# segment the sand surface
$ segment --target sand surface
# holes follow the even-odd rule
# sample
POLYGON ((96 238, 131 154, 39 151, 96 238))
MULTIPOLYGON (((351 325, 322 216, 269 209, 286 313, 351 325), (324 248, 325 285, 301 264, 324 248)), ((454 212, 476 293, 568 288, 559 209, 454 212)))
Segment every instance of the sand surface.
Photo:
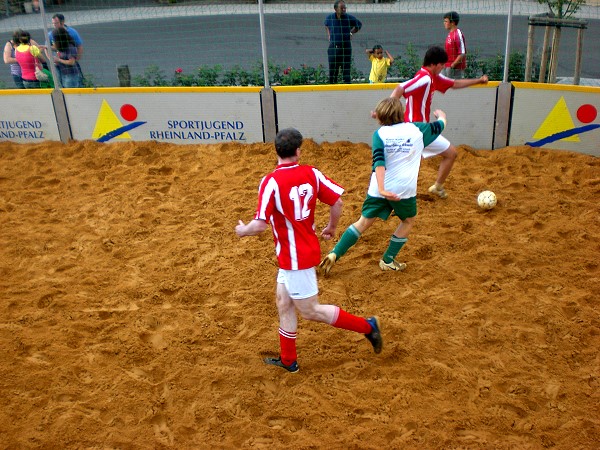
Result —
MULTIPOLYGON (((264 356, 278 354, 277 316, 274 301, 276 265, 271 234, 240 240, 233 231, 238 219, 248 220, 253 216, 259 179, 275 166, 274 150, 269 144, 182 146, 150 142, 103 144, 88 141, 32 145, 0 144, 0 449, 42 448, 141 449, 159 448, 510 449, 600 449, 600 159, 588 155, 524 147, 479 151, 463 147, 446 187, 451 197, 437 201, 424 193, 435 177, 437 160, 423 162, 419 183, 419 215, 413 233, 398 259, 409 264, 405 273, 380 272, 377 262, 397 221, 376 223, 335 267, 329 277, 320 279, 321 300, 362 316, 379 315, 383 329, 384 351, 376 356, 363 336, 317 323, 300 320, 298 342, 300 372, 294 375, 261 363, 264 356), (485 188, 495 191, 500 202, 493 211, 481 212, 474 199, 485 188)), ((306 141, 301 162, 315 165, 347 188, 339 234, 359 216, 370 173, 370 147, 343 142, 319 144, 306 141)), ((326 208, 317 211, 318 227, 326 225, 326 208)), ((334 243, 322 242, 323 255, 334 243)))

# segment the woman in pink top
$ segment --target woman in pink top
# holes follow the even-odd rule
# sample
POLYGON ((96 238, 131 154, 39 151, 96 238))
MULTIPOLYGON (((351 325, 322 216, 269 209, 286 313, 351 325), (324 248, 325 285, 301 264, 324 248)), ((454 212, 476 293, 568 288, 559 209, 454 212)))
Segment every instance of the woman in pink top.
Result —
POLYGON ((21 75, 23 82, 25 88, 40 88, 40 84, 35 75, 35 71, 36 65, 41 65, 41 61, 46 61, 41 49, 34 45, 32 45, 30 33, 26 31, 22 31, 19 37, 19 45, 15 50, 15 57, 21 69, 21 75))

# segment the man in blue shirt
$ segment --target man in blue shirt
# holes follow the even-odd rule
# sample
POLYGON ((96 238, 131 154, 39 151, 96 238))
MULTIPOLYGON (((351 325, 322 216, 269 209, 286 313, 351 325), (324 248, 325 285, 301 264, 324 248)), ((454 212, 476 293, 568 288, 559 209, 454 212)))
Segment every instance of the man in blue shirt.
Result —
MULTIPOLYGON (((66 29, 73 40, 77 48, 78 54, 78 60, 80 59, 83 53, 83 42, 78 32, 73 28, 65 25, 65 18, 63 14, 56 13, 52 18, 53 29, 64 28, 66 29)), ((55 44, 52 34, 53 30, 50 30, 48 34, 48 38, 51 45, 55 44)))
POLYGON ((352 56, 351 40, 353 35, 361 29, 362 23, 353 16, 346 13, 346 3, 342 0, 335 0, 334 7, 335 12, 327 16, 324 23, 327 31, 329 42, 328 54, 329 70, 329 83, 333 84, 337 83, 339 70, 341 69, 344 83, 351 83, 350 71, 352 56))
MULTIPOLYGON (((83 42, 78 32, 73 28, 65 25, 65 18, 63 14, 57 13, 53 15, 52 20, 53 28, 58 29, 62 28, 66 29, 68 33, 71 37, 77 49, 77 53, 75 66, 76 66, 79 72, 81 85, 83 85, 83 75, 79 61, 83 54, 83 42)), ((52 48, 52 49, 56 50, 54 44, 53 29, 48 34, 48 40, 52 48)))

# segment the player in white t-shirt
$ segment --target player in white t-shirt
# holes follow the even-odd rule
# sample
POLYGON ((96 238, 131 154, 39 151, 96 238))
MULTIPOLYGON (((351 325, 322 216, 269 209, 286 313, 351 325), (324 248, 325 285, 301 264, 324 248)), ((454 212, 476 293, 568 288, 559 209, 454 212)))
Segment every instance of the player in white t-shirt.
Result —
POLYGON ((430 123, 419 122, 415 123, 404 122, 404 113, 401 101, 397 98, 390 97, 380 101, 375 110, 376 116, 382 126, 374 133, 372 147, 373 158, 371 179, 366 198, 362 207, 361 217, 353 224, 348 227, 334 248, 321 262, 320 268, 327 275, 333 266, 377 219, 387 220, 393 210, 401 222, 392 235, 388 247, 378 264, 382 270, 403 271, 407 265, 394 260, 407 240, 417 214, 417 181, 423 150, 440 135, 446 124, 446 114, 440 110, 433 111, 438 121, 430 123))
POLYGON ((281 131, 276 135, 275 146, 278 158, 278 164, 275 170, 263 178, 259 187, 258 205, 254 219, 247 224, 240 220, 234 231, 239 237, 259 235, 271 224, 279 266, 277 281, 276 301, 279 315, 280 356, 276 358, 265 358, 264 363, 283 368, 290 372, 298 372, 296 345, 297 329, 296 309, 304 319, 326 323, 336 327, 364 334, 373 346, 375 353, 380 353, 383 345, 377 317, 364 318, 352 315, 335 305, 321 305, 318 300, 318 288, 315 268, 320 262, 320 243, 315 231, 315 211, 317 200, 330 206, 329 222, 320 235, 326 240, 334 236, 342 209, 341 195, 345 191, 342 187, 324 175, 315 167, 299 164, 300 149, 303 139, 301 134, 292 127, 281 131))

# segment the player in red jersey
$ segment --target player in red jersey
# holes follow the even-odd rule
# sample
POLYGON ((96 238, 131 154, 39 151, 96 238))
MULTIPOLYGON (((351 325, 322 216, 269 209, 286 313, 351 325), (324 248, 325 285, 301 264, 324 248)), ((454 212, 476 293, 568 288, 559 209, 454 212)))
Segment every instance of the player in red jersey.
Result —
POLYGON ((445 29, 449 31, 445 43, 445 49, 448 55, 448 60, 443 71, 443 75, 453 79, 460 79, 464 78, 464 72, 466 68, 466 45, 464 35, 461 30, 457 27, 460 19, 459 13, 452 11, 443 15, 443 21, 445 29))
MULTIPOLYGON (((487 74, 478 78, 454 80, 440 74, 449 58, 446 52, 442 47, 434 46, 427 50, 424 59, 423 66, 412 79, 399 84, 392 92, 391 97, 406 97, 405 122, 429 122, 432 97, 435 91, 445 92, 450 88, 459 89, 478 84, 486 84, 488 80, 487 74)), ((440 135, 437 139, 425 148, 423 152, 423 159, 439 155, 442 157, 438 171, 436 182, 429 188, 429 192, 442 198, 446 198, 447 194, 444 188, 444 183, 449 174, 457 156, 457 150, 447 139, 440 135)))
POLYGON ((274 140, 279 163, 275 170, 263 178, 259 187, 258 206, 253 220, 246 224, 241 219, 235 229, 239 237, 259 235, 271 224, 279 267, 277 278, 276 300, 279 316, 280 357, 276 358, 265 358, 264 362, 294 372, 299 371, 296 348, 297 324, 296 309, 304 319, 326 323, 336 327, 364 334, 373 346, 375 353, 380 353, 383 345, 378 319, 374 316, 367 319, 355 316, 334 305, 321 305, 318 300, 318 289, 315 266, 320 262, 320 245, 315 230, 315 210, 317 199, 330 206, 329 224, 320 232, 323 239, 331 239, 335 233, 342 209, 341 195, 345 191, 342 187, 324 175, 315 167, 298 164, 303 137, 296 129, 288 128, 279 132, 274 140))

